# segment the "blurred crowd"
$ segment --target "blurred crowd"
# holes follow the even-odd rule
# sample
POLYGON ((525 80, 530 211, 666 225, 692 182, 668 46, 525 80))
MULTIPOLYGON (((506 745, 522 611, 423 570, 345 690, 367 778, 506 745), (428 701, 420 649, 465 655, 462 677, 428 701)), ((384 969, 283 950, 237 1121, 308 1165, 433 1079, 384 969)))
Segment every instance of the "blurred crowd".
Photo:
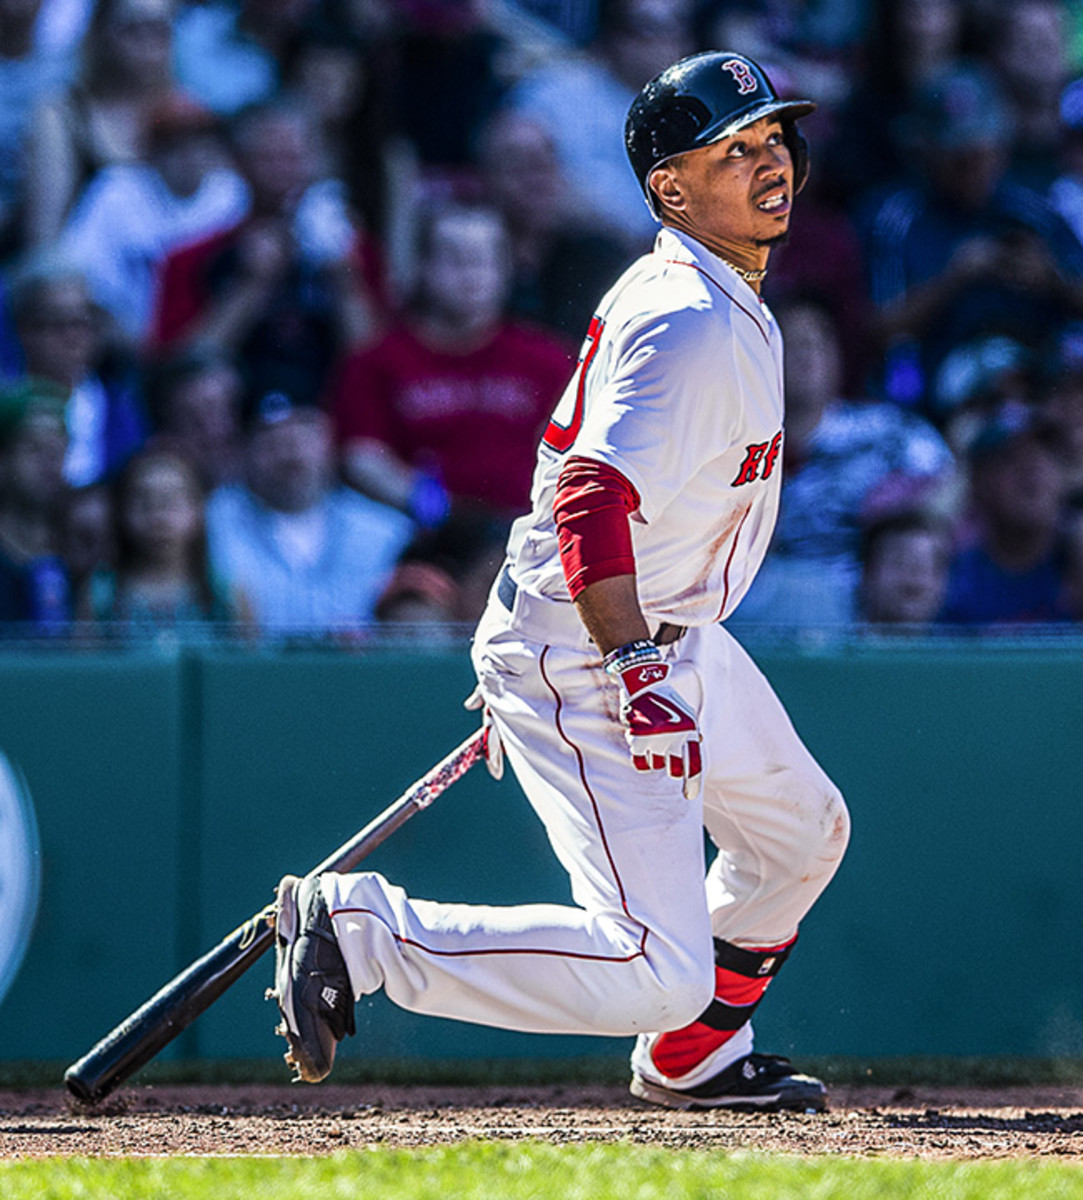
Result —
POLYGON ((202 637, 364 640, 375 629, 453 630, 476 620, 499 564, 509 522, 527 507, 536 440, 571 371, 595 303, 657 230, 624 156, 622 129, 630 99, 656 71, 697 48, 733 48, 762 61, 781 92, 820 103, 806 128, 814 163, 786 244, 774 251, 763 292, 787 340, 785 478, 778 534, 734 625, 858 629, 874 634, 1078 626, 1083 619, 1083 4, 1068 0, 0 0, 0 632, 91 644, 202 637))

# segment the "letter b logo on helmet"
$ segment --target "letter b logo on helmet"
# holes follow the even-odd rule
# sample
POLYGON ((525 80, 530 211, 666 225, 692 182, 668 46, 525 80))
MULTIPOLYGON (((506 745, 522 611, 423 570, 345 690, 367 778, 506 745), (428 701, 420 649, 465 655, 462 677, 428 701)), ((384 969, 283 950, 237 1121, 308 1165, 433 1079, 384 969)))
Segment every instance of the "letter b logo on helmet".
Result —
POLYGON ((631 165, 651 210, 658 215, 649 180, 652 171, 672 157, 714 143, 763 118, 771 115, 781 120, 786 144, 793 158, 795 191, 800 190, 808 175, 808 147, 795 122, 816 109, 814 101, 781 99, 762 68, 748 57, 730 52, 708 51, 689 56, 673 64, 645 85, 630 107, 625 126, 625 144, 631 165))
POLYGON ((758 87, 758 82, 749 67, 743 60, 731 58, 721 64, 722 69, 731 73, 738 85, 738 95, 744 95, 756 91, 758 87))

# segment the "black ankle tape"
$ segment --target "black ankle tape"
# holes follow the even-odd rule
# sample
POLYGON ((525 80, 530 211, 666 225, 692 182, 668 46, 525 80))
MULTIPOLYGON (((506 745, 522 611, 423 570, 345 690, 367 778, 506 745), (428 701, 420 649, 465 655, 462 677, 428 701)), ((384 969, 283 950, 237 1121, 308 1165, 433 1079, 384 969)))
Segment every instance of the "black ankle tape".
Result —
POLYGON ((790 943, 781 949, 764 952, 749 950, 736 946, 721 939, 714 939, 714 957, 716 966, 748 978, 757 978, 772 977, 777 974, 788 957, 796 943, 796 936, 790 943))

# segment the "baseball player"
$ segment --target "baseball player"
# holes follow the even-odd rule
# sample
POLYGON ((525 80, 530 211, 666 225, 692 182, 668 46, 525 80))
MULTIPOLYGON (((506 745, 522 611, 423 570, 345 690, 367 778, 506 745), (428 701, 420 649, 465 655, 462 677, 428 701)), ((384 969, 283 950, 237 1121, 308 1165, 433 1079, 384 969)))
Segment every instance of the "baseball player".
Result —
POLYGON ((631 164, 662 228, 652 252, 633 264, 602 301, 587 333, 578 365, 539 447, 530 514, 519 519, 472 648, 479 687, 467 705, 484 708, 490 769, 498 776, 507 757, 570 877, 574 903, 492 907, 417 901, 376 873, 283 878, 277 891, 275 988, 290 1062, 302 1080, 317 1081, 330 1072, 337 1042, 353 1030, 353 1000, 379 989, 408 1010, 522 1031, 635 1036, 631 1091, 642 1099, 677 1108, 823 1109, 826 1089, 783 1058, 754 1052, 751 1014, 794 947, 800 922, 833 875, 848 842, 849 820, 841 795, 801 743, 768 683, 720 622, 735 610, 761 563, 775 522, 783 458, 782 343, 774 319, 758 295, 772 245, 786 235, 793 202, 807 175, 807 147, 795 124, 814 104, 780 99, 761 67, 740 53, 709 52, 681 60, 648 83, 630 108, 625 136, 631 164), (704 885, 703 826, 717 848, 704 885))

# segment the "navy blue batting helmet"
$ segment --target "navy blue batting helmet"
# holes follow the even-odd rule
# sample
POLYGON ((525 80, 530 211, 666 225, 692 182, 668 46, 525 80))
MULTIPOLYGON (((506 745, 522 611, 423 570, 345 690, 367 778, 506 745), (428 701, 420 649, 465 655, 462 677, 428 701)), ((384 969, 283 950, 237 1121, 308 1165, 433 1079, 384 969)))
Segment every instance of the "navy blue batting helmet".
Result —
POLYGON ((808 147, 795 122, 817 108, 811 100, 783 100, 761 67, 746 56, 728 51, 705 51, 679 60, 646 84, 630 107, 625 126, 625 143, 630 162, 652 211, 658 212, 648 179, 655 168, 675 156, 716 142, 765 117, 777 116, 782 123, 785 141, 793 159, 795 192, 803 186, 808 176, 808 147))

